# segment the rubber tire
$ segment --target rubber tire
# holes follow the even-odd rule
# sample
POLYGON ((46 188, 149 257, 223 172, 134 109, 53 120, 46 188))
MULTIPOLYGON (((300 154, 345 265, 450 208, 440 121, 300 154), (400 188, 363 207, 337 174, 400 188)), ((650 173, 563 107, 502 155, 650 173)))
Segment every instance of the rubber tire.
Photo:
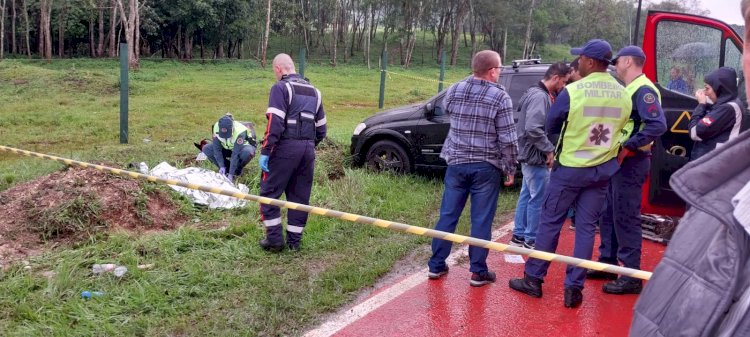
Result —
POLYGON ((412 173, 412 165, 410 157, 401 145, 391 140, 381 140, 374 143, 369 149, 367 153, 365 162, 368 169, 379 172, 384 172, 388 171, 401 174, 404 173, 412 173))

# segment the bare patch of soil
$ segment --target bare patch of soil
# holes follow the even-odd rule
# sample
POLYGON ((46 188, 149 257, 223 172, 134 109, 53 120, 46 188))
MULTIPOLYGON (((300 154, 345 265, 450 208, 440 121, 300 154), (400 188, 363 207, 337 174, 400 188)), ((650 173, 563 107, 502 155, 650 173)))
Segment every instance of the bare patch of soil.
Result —
POLYGON ((138 233, 171 229, 185 222, 186 216, 182 215, 167 193, 157 189, 149 188, 144 189, 140 182, 132 179, 119 177, 92 169, 69 168, 14 187, 0 194, 0 265, 4 266, 11 262, 36 254, 47 248, 84 240, 97 233, 121 229, 138 233))

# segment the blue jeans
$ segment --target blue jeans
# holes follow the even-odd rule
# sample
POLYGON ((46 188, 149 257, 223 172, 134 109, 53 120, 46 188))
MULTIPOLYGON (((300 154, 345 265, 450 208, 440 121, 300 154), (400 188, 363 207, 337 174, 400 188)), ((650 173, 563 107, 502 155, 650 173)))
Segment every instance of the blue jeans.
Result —
POLYGON ((544 166, 538 166, 522 164, 522 172, 523 176, 521 189, 515 213, 513 236, 524 237, 526 242, 535 242, 542 204, 547 185, 549 181, 549 170, 544 166))
MULTIPOLYGON (((501 171, 488 162, 454 165, 449 165, 444 180, 445 185, 440 212, 440 217, 434 229, 440 231, 454 233, 460 216, 465 206, 467 199, 471 195, 471 237, 490 241, 493 221, 496 212, 497 204, 502 178, 501 171)), ((432 239, 432 256, 427 264, 431 272, 439 272, 446 269, 445 259, 449 256, 452 246, 452 242, 440 239, 432 239)), ((486 260, 489 249, 471 246, 469 250, 470 264, 470 272, 477 273, 488 270, 486 260)))

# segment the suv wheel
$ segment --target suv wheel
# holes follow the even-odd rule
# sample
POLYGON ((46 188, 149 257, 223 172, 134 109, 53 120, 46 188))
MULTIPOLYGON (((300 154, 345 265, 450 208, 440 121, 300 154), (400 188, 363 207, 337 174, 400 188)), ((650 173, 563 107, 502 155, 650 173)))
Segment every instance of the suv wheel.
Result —
POLYGON ((411 172, 411 162, 407 153, 400 144, 388 140, 379 140, 369 148, 366 158, 367 167, 372 170, 380 172, 389 171, 396 173, 407 173, 411 172))

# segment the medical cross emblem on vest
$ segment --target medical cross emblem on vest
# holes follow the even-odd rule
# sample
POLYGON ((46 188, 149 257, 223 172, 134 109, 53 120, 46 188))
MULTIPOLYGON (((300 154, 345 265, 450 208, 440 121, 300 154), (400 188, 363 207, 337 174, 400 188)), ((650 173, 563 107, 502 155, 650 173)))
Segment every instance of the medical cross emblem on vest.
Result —
POLYGON ((586 142, 588 146, 603 147, 608 147, 611 145, 612 137, 612 125, 603 123, 595 123, 590 126, 590 130, 588 138, 586 142))

